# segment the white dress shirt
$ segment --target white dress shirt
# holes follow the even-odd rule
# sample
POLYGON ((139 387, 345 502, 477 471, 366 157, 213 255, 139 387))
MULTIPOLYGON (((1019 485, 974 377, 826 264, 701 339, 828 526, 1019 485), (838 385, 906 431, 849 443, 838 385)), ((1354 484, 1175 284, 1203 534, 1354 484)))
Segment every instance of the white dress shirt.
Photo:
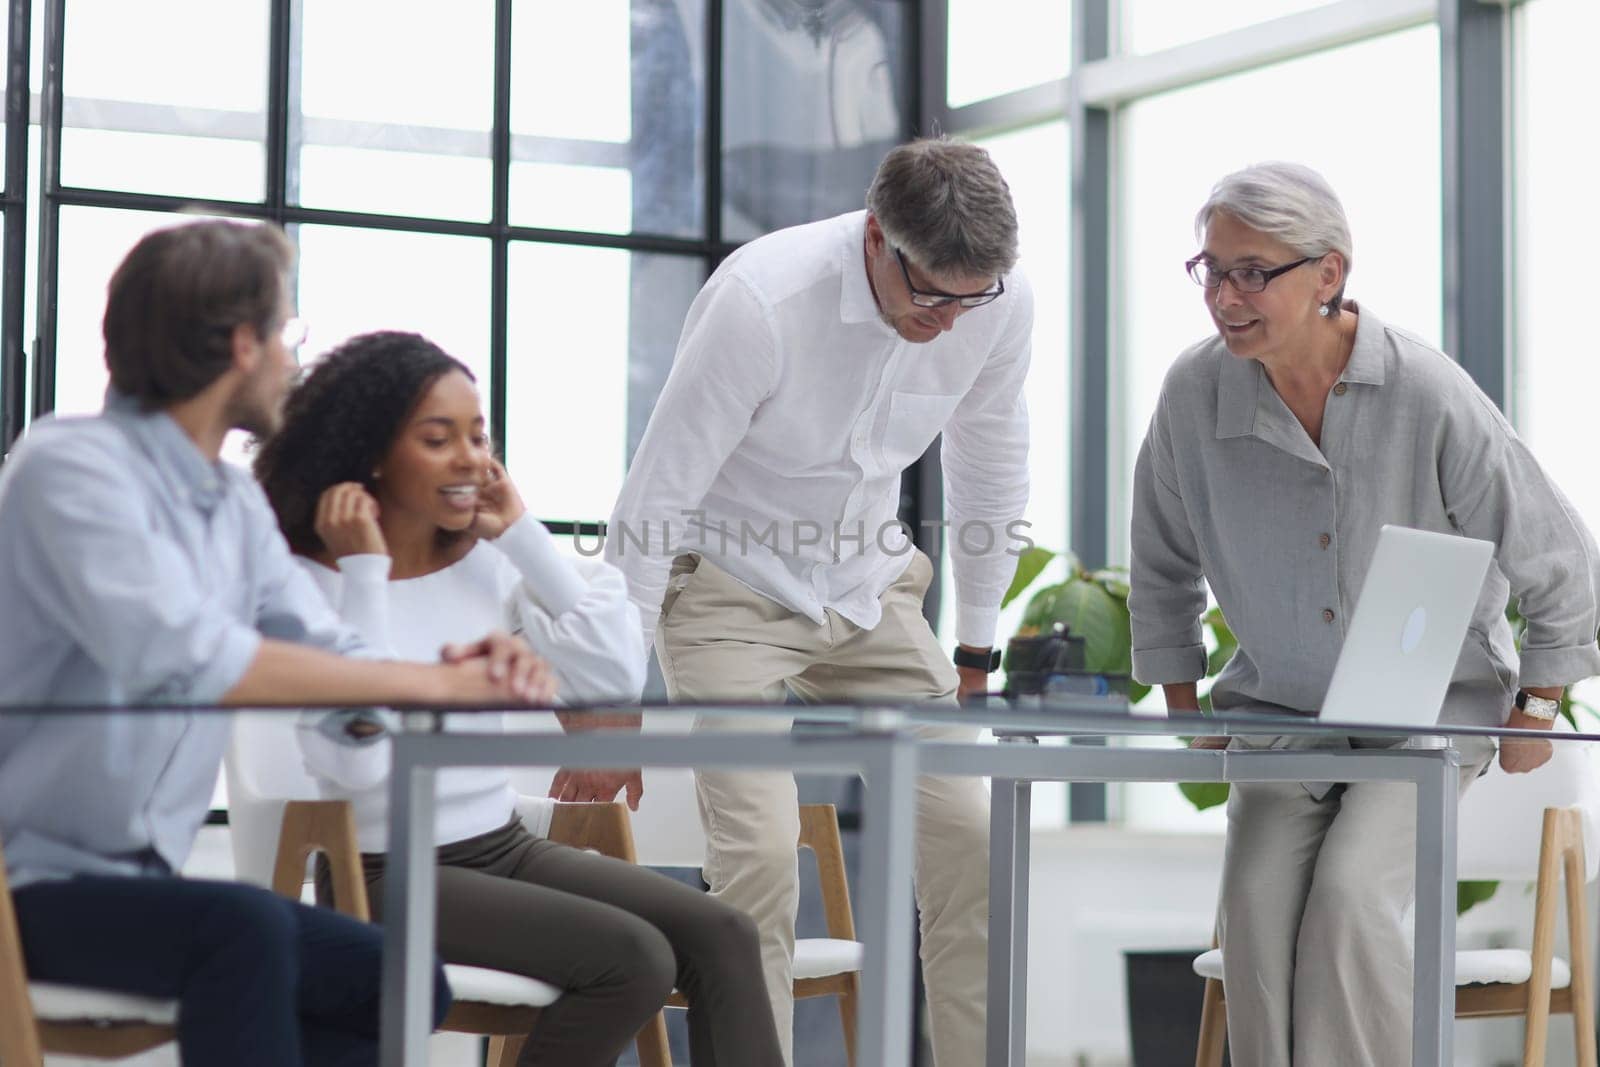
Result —
POLYGON ((1012 578, 1028 490, 1028 427, 1023 388, 1030 357, 1033 294, 1023 275, 1012 273, 1000 299, 961 315, 952 330, 923 345, 904 340, 882 319, 865 271, 863 211, 768 234, 731 255, 709 280, 688 312, 674 364, 628 474, 607 533, 606 556, 624 571, 650 645, 672 560, 679 553, 699 553, 751 589, 820 624, 827 609, 866 629, 880 622, 879 596, 905 569, 914 546, 896 521, 902 474, 942 431, 948 545, 953 555, 958 642, 984 648, 993 642, 1000 599, 1012 578))

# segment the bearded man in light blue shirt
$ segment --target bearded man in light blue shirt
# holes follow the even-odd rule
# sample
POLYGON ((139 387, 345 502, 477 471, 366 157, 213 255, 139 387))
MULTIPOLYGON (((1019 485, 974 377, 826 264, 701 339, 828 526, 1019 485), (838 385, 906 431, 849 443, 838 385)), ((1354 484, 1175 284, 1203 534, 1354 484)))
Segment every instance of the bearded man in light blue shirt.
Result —
MULTIPOLYGON (((264 497, 247 473, 218 460, 223 439, 232 428, 263 435, 276 427, 304 332, 289 307, 290 244, 275 227, 203 221, 150 233, 128 254, 110 283, 104 329, 111 384, 104 412, 92 418, 39 419, 0 471, 0 726, 0 835, 30 979, 178 1000, 178 1046, 184 1063, 264 1066, 376 1063, 380 936, 376 928, 239 884, 175 878, 204 819, 231 723, 216 705, 519 702, 552 696, 542 664, 503 634, 451 651, 442 665, 377 662, 336 617, 288 552, 264 497), (69 711, 67 705, 193 706, 194 710, 100 713, 69 711)), ((437 1022, 449 1000, 442 972, 435 976, 437 1022)))

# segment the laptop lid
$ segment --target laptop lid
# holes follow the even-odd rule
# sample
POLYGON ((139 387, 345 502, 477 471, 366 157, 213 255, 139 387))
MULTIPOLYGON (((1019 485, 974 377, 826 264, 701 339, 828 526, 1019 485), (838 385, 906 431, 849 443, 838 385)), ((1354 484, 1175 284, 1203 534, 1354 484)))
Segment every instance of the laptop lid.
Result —
POLYGON ((1383 526, 1322 707, 1321 721, 1399 726, 1426 726, 1436 724, 1495 547, 1491 542, 1391 525, 1383 526))

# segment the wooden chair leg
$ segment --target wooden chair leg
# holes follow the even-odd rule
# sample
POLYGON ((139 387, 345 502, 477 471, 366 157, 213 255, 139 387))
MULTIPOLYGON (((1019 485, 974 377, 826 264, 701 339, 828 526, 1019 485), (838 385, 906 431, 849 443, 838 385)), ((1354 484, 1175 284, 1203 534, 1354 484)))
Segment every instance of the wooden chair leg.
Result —
POLYGON ((1571 1001, 1578 1067, 1597 1067, 1594 990, 1586 905, 1586 866, 1581 816, 1575 811, 1568 811, 1569 819, 1564 820, 1567 839, 1563 851, 1563 869, 1566 893, 1571 973, 1571 1001))
POLYGON ((8 884, 4 856, 0 853, 0 1062, 9 1067, 42 1067, 43 1057, 24 966, 20 935, 8 884))
POLYGON ((859 987, 859 973, 852 973, 846 978, 848 989, 837 996, 838 1007, 844 1036, 848 1067, 856 1067, 857 1011, 859 987))
POLYGON ((1222 1067, 1227 1032, 1227 1020, 1223 984, 1215 980, 1206 980, 1201 1022, 1196 1057, 1196 1067, 1222 1067))
POLYGON ((527 1035, 494 1035, 489 1038, 486 1062, 489 1067, 515 1067, 518 1058, 527 1039, 527 1035))
POLYGON ((672 1061, 665 1022, 664 1012, 657 1012, 638 1033, 635 1041, 640 1067, 672 1067, 672 1061))
POLYGON ((1544 1064, 1547 1049, 1551 990, 1551 963, 1554 952, 1557 882, 1560 875, 1561 848, 1566 834, 1560 809, 1545 809, 1543 822, 1538 875, 1535 892, 1535 916, 1531 957, 1532 969, 1527 985, 1527 1004, 1523 1062, 1526 1067, 1544 1064))

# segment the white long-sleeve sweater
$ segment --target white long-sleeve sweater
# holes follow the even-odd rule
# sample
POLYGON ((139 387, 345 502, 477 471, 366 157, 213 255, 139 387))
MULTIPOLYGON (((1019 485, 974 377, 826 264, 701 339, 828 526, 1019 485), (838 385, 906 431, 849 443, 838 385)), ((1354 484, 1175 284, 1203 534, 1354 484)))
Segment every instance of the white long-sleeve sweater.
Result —
MULTIPOLYGON (((644 670, 637 654, 639 619, 619 570, 599 560, 572 560, 562 556, 545 526, 527 514, 493 542, 482 541, 451 567, 422 577, 389 581, 390 558, 379 554, 341 557, 338 572, 306 559, 299 560, 341 616, 371 645, 404 660, 436 662, 443 644, 473 642, 494 628, 518 634, 556 670, 563 703, 633 703, 643 690, 644 670)), ((386 852, 389 745, 383 734, 358 742, 343 731, 348 712, 309 713, 298 732, 306 765, 326 796, 351 799, 362 852, 386 852)), ((436 840, 441 846, 497 829, 511 819, 515 798, 508 772, 500 768, 443 769, 437 776, 436 840)), ((493 713, 445 715, 446 731, 497 733, 504 729, 504 715, 493 713)))

